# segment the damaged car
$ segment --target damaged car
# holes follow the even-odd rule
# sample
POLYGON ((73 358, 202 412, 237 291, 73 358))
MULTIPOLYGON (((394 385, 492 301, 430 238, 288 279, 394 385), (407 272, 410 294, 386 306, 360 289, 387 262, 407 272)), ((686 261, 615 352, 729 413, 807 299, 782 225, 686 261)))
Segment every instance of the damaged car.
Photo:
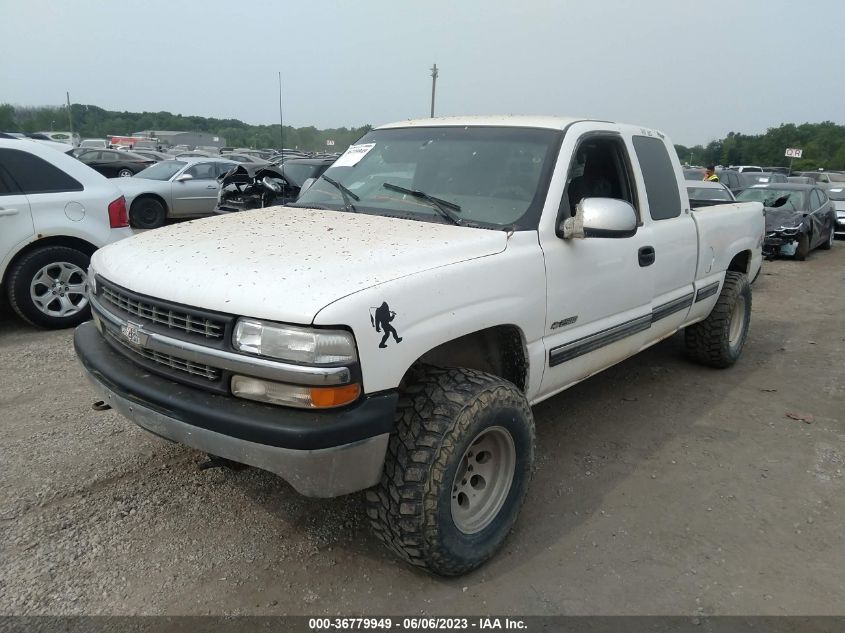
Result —
POLYGON ((803 261, 812 249, 819 248, 825 250, 830 249, 833 242, 836 229, 836 213, 834 205, 824 189, 813 185, 785 183, 756 184, 737 195, 737 201, 751 201, 760 202, 765 206, 766 222, 766 230, 763 248, 764 255, 772 259, 778 255, 791 256, 797 260, 803 261))
POLYGON ((300 194, 327 170, 336 159, 291 159, 280 165, 254 164, 241 164, 220 177, 220 185, 215 213, 221 214, 287 204, 296 201, 300 194))

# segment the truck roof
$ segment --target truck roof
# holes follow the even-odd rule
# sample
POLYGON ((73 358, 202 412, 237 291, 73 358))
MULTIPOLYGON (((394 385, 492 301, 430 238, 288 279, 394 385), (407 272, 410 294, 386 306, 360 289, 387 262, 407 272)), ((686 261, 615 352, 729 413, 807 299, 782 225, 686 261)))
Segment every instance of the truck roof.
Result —
POLYGON ((499 126, 545 128, 560 130, 564 129, 569 125, 579 121, 590 120, 580 117, 540 116, 528 115, 483 115, 481 116, 457 116, 413 119, 391 123, 379 126, 375 129, 401 128, 406 127, 464 126, 499 126))

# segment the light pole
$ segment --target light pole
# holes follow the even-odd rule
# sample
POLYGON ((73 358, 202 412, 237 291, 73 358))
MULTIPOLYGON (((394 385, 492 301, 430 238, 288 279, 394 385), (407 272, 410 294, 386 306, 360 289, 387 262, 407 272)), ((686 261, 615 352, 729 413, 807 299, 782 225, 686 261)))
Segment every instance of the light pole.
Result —
POLYGON ((279 70, 278 74, 279 86, 279 103, 280 125, 280 149, 283 154, 284 146, 283 123, 282 96, 282 86, 281 73, 279 70))
POLYGON ((435 63, 431 69, 432 84, 431 101, 431 110, 430 115, 432 119, 434 117, 435 103, 435 96, 436 82, 438 75, 438 69, 435 63))

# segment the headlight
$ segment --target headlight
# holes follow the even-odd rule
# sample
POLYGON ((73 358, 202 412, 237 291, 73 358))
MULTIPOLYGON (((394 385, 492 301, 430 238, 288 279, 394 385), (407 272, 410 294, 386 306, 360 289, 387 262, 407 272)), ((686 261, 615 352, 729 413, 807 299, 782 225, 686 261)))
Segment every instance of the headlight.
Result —
POLYGON ((234 375, 231 380, 231 389, 234 396, 241 398, 283 406, 291 406, 299 408, 322 409, 338 407, 354 402, 360 395, 361 389, 359 384, 351 384, 333 387, 312 387, 293 385, 269 381, 241 375, 234 375))
POLYGON ((280 324, 273 324, 253 319, 242 318, 238 320, 233 336, 233 346, 240 351, 289 361, 313 365, 321 365, 353 362, 358 359, 353 335, 347 331, 310 329, 280 324))

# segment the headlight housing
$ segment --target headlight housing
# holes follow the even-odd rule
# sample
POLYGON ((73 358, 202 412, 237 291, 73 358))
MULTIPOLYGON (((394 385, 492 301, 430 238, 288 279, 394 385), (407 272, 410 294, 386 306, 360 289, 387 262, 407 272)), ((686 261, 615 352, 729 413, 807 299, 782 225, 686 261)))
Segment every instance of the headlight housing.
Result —
POLYGON ((344 330, 333 330, 313 329, 267 322, 255 319, 242 318, 237 321, 234 331, 232 343, 235 348, 241 352, 310 365, 330 365, 357 361, 357 354, 353 334, 344 330))

